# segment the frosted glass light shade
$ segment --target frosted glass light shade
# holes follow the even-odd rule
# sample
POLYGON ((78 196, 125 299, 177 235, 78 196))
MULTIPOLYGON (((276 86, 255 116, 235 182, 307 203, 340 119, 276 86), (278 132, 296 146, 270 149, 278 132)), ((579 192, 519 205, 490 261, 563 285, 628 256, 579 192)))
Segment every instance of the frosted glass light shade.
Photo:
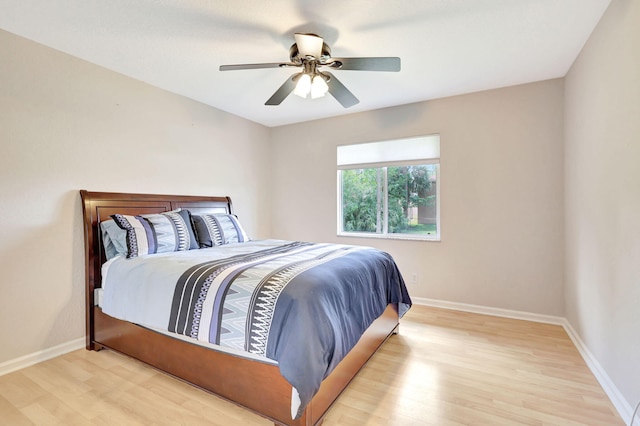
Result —
POLYGON ((299 78, 293 93, 298 96, 305 98, 307 97, 311 90, 311 77, 307 74, 302 74, 299 78))
POLYGON ((326 94, 328 90, 328 86, 324 79, 320 75, 316 75, 313 79, 311 87, 311 98, 314 99, 322 97, 326 94))
POLYGON ((304 57, 311 56, 319 59, 322 53, 323 39, 317 35, 309 34, 296 33, 294 36, 299 52, 300 56, 304 57))

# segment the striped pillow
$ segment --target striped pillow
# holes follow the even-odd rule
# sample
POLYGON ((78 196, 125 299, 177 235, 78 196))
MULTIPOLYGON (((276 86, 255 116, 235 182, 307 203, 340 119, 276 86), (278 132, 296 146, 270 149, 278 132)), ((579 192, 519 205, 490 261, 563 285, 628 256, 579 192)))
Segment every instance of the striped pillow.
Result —
POLYGON ((187 210, 182 210, 153 214, 138 215, 136 216, 116 214, 111 216, 119 227, 126 231, 127 258, 132 258, 141 255, 194 249, 198 247, 191 224, 190 215, 187 210))
POLYGON ((246 242, 250 240, 245 232, 236 216, 229 214, 207 214, 203 215, 193 215, 192 218, 197 238, 201 249, 231 243, 239 243, 246 242))

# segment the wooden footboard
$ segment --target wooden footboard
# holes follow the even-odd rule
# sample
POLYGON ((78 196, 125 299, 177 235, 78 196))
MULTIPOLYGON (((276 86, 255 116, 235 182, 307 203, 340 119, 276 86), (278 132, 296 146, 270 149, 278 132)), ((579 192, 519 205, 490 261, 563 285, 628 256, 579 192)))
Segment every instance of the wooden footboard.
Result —
POLYGON ((320 424, 327 411, 357 373, 383 342, 392 334, 398 323, 397 305, 389 305, 383 314, 368 329, 358 343, 323 382, 318 392, 307 407, 302 417, 296 420, 291 420, 291 385, 281 376, 278 366, 213 350, 174 338, 128 322, 115 319, 105 314, 97 307, 93 307, 95 322, 93 348, 98 349, 105 347, 139 360, 177 378, 246 408, 281 425, 307 426, 320 424))

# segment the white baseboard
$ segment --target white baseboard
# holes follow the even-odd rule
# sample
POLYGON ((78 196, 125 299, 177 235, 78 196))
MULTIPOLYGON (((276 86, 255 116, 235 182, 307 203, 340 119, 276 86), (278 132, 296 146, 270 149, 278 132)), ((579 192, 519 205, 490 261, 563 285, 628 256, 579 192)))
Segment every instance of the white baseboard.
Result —
POLYGON ((13 372, 64 354, 85 347, 85 338, 83 337, 62 344, 26 355, 15 359, 0 363, 0 376, 13 372))
POLYGON ((620 392, 601 365, 588 349, 566 318, 498 308, 432 299, 412 297, 412 300, 415 304, 453 310, 531 321, 536 322, 560 325, 564 328, 570 338, 578 350, 585 362, 599 383, 626 424, 630 423, 633 409, 620 392))
POLYGON ((535 322, 562 325, 566 324, 566 319, 562 317, 538 314, 520 311, 512 310, 462 303, 446 301, 434 299, 412 297, 413 302, 420 305, 431 306, 445 309, 456 310, 473 313, 531 321, 535 322))
POLYGON ((586 346, 578 334, 573 328, 569 322, 565 319, 564 328, 567 333, 573 342, 588 366, 598 381, 616 409, 626 424, 630 424, 633 409, 612 381, 601 365, 586 346))

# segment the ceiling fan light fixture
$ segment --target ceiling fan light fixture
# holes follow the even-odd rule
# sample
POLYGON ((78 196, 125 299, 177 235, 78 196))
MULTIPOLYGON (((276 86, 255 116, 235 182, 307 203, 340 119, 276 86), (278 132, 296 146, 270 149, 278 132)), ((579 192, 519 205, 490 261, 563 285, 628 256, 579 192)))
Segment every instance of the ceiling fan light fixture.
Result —
POLYGON ((272 106, 279 105, 292 93, 299 97, 316 99, 325 96, 327 92, 340 103, 346 109, 359 103, 358 99, 330 72, 323 69, 340 70, 369 71, 398 72, 401 68, 399 57, 372 57, 332 58, 330 48, 319 35, 308 33, 294 33, 295 42, 289 49, 289 62, 224 65, 219 66, 220 71, 271 68, 280 68, 297 67, 301 71, 290 76, 264 104, 272 106))
POLYGON ((300 56, 304 58, 308 57, 312 57, 316 59, 320 59, 324 42, 322 38, 314 34, 310 34, 296 33, 294 35, 299 52, 300 56))
POLYGON ((312 81, 310 94, 312 99, 323 97, 327 92, 329 88, 325 80, 322 76, 318 74, 314 77, 312 81))
POLYGON ((298 79, 296 86, 293 92, 296 95, 300 97, 305 98, 309 95, 312 85, 312 81, 310 75, 303 72, 298 79))

